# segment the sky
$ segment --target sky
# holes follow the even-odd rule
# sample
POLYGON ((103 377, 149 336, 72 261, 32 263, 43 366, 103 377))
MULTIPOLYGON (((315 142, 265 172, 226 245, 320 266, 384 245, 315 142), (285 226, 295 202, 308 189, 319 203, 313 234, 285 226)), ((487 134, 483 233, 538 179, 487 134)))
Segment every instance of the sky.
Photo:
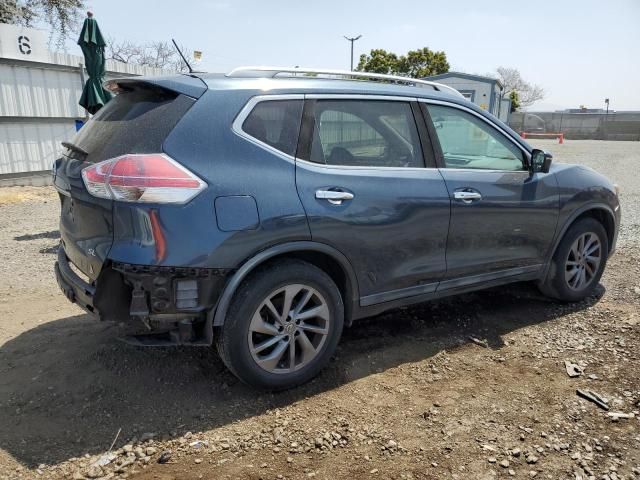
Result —
MULTIPOLYGON (((442 1, 422 0, 321 0, 235 0, 136 0, 88 0, 87 4, 93 12, 105 36, 142 43, 175 38, 179 43, 204 53, 199 69, 214 72, 226 72, 237 66, 250 65, 300 66, 349 69, 350 55, 349 44, 342 35, 363 37, 355 43, 355 64, 360 54, 379 47, 400 54, 424 47, 445 52, 452 70, 480 74, 491 72, 500 66, 517 68, 525 80, 543 87, 547 96, 532 109, 551 110, 584 106, 591 108, 604 107, 604 98, 610 98, 610 108, 616 110, 640 110, 640 0, 537 0, 533 1, 459 0, 442 1)), ((77 53, 74 45, 69 53, 77 53)))

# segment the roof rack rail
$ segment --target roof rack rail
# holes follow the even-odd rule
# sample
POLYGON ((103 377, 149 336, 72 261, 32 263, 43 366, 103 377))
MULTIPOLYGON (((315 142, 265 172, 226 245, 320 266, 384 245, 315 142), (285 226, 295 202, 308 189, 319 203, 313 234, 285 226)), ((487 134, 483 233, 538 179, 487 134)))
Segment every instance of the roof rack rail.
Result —
POLYGON ((251 66, 247 67, 239 67, 226 74, 227 77, 245 78, 249 77, 267 77, 274 78, 281 74, 325 75, 339 77, 356 80, 382 80, 391 82, 417 86, 427 86, 437 91, 454 95, 465 98, 460 92, 450 86, 435 82, 407 77, 385 74, 353 71, 291 67, 251 66))

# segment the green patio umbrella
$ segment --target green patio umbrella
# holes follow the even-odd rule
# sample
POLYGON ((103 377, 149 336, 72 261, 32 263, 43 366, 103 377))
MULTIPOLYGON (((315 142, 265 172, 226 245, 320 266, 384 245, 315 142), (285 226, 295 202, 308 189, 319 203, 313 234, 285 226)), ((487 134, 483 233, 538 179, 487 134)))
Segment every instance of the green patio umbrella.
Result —
POLYGON ((89 113, 94 114, 111 99, 111 94, 102 87, 105 74, 105 63, 104 50, 106 44, 100 30, 97 22, 93 17, 92 13, 88 11, 88 16, 85 20, 77 43, 81 47, 84 57, 88 78, 83 89, 79 104, 85 108, 89 113))

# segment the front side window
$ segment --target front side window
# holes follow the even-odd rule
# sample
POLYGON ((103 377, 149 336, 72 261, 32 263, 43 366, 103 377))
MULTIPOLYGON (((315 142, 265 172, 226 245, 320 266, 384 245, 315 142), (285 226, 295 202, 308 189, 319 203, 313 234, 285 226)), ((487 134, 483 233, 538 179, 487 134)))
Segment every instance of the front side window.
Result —
POLYGON ((317 100, 314 110, 314 126, 311 145, 310 160, 314 162, 329 165, 379 167, 424 167, 424 162, 416 126, 411 107, 409 102, 353 100, 317 100))
POLYGON ((428 105, 427 108, 435 129, 443 154, 445 166, 449 168, 458 168, 481 169, 516 171, 524 169, 523 156, 521 150, 500 133, 485 122, 470 113, 451 107, 436 105, 428 105))
POLYGON ((295 156, 302 112, 303 100, 266 100, 257 104, 243 122, 242 129, 245 133, 266 144, 290 156, 295 156))

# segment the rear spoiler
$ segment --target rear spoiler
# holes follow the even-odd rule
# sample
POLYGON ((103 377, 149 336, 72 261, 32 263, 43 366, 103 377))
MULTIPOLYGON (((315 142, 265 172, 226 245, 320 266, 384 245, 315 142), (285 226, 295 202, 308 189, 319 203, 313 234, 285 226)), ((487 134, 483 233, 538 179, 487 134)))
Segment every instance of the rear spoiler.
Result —
POLYGON ((197 100, 208 88, 205 82, 196 76, 176 74, 178 75, 151 77, 126 77, 109 80, 103 83, 104 88, 115 94, 134 89, 138 87, 156 88, 180 94, 186 95, 197 100))

